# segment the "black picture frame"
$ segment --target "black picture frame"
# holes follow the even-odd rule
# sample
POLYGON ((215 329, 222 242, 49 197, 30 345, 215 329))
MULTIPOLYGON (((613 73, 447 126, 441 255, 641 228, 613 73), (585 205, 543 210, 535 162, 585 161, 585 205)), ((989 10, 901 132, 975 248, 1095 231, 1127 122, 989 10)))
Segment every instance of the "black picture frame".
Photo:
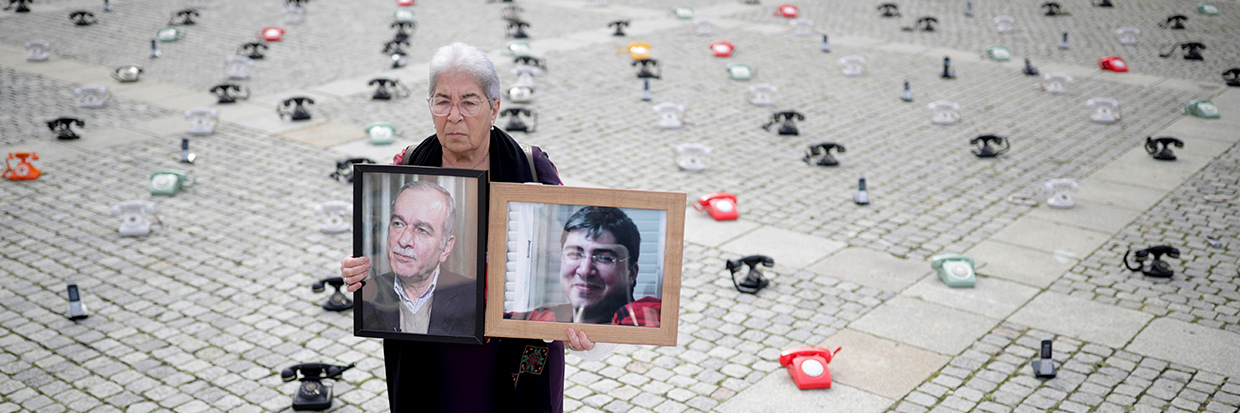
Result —
POLYGON ((475 344, 484 344, 486 261, 489 203, 489 178, 488 171, 397 165, 354 164, 353 257, 370 257, 371 269, 362 288, 354 292, 354 336, 401 340, 475 344), (427 333, 400 332, 400 309, 394 282, 396 276, 389 263, 389 231, 392 219, 391 211, 402 185, 416 181, 429 181, 438 185, 452 196, 456 212, 453 246, 446 259, 439 264, 439 279, 431 298, 431 310, 427 333), (453 303, 452 311, 443 311, 446 305, 441 303, 453 303), (450 280, 472 280, 446 285, 450 280), (473 302, 468 301, 472 292, 473 302))

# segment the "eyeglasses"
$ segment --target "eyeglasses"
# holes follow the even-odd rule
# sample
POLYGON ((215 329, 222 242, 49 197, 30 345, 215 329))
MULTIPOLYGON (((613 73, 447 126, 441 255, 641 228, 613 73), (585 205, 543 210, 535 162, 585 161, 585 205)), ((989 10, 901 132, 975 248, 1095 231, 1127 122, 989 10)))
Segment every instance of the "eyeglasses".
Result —
POLYGON ((476 116, 480 113, 483 99, 475 97, 466 98, 454 103, 449 99, 442 97, 435 97, 427 99, 432 113, 437 116, 448 116, 454 104, 463 116, 470 117, 476 116))
MULTIPOLYGON (((612 255, 598 254, 590 255, 590 259, 593 264, 601 266, 612 266, 619 262, 627 261, 628 258, 621 259, 612 255)), ((562 258, 565 263, 576 264, 580 262, 586 256, 582 252, 574 250, 566 250, 562 252, 562 258)))

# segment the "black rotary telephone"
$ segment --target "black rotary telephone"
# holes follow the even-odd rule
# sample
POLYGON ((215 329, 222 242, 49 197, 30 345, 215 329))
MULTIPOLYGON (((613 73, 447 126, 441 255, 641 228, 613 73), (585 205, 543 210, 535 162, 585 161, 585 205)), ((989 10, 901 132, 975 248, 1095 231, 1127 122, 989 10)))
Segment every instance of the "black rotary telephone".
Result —
POLYGON ((881 17, 888 18, 901 16, 897 5, 893 3, 882 3, 877 8, 881 13, 881 17))
POLYGON ((927 32, 935 32, 935 24, 939 21, 934 16, 925 16, 917 19, 913 26, 905 27, 902 28, 903 31, 915 31, 919 30, 927 32))
POLYGON ((1157 245, 1145 249, 1139 250, 1134 253, 1131 249, 1127 251, 1124 257, 1124 266, 1131 271, 1140 271, 1147 276, 1159 278, 1169 278, 1173 276, 1174 272, 1169 263, 1161 260, 1162 255, 1166 255, 1170 258, 1180 258, 1180 251, 1176 248, 1165 245, 1157 245), (1153 255, 1153 260, 1148 267, 1144 266, 1144 261, 1153 255), (1130 262, 1128 258, 1131 253, 1134 257, 1136 264, 1135 268, 1130 262))
POLYGON ((524 30, 526 27, 530 27, 530 24, 524 21, 520 20, 513 20, 508 22, 507 28, 509 32, 508 35, 516 39, 523 39, 528 37, 524 30))
POLYGON ((340 289, 344 284, 343 277, 330 277, 318 281, 312 284, 312 292, 319 293, 325 291, 326 285, 331 285, 334 289, 334 291, 327 301, 322 304, 323 308, 329 311, 334 311, 339 312, 351 309, 354 303, 342 293, 340 289))
POLYGON ((648 78, 661 79, 661 67, 656 59, 647 58, 645 59, 640 59, 634 60, 631 64, 631 66, 640 66, 637 73, 637 77, 644 79, 648 78), (654 71, 649 70, 653 67, 654 71))
POLYGON ((1046 2, 1041 5, 1041 8, 1045 10, 1044 15, 1047 16, 1055 16, 1067 15, 1071 14, 1063 10, 1061 4, 1057 2, 1046 2))
POLYGON ((769 281, 758 268, 759 265, 767 267, 773 267, 774 263, 773 258, 761 255, 752 255, 733 260, 727 260, 725 266, 731 273, 732 279, 734 286, 739 292, 751 294, 756 294, 762 289, 769 285, 769 281), (738 282, 736 276, 742 266, 748 266, 749 270, 744 280, 738 282))
POLYGON ((520 132, 531 133, 536 130, 537 122, 537 113, 532 109, 517 107, 514 108, 510 107, 501 110, 499 117, 508 117, 508 123, 504 126, 505 131, 512 132, 520 132), (523 117, 532 121, 528 124, 524 122, 523 117))
POLYGON ((547 69, 545 59, 542 59, 529 56, 519 56, 514 58, 514 64, 531 66, 536 67, 544 71, 548 70, 547 69))
POLYGON ((1186 28, 1183 22, 1188 20, 1187 16, 1180 14, 1176 14, 1167 17, 1163 22, 1159 24, 1159 27, 1166 28, 1174 30, 1183 30, 1186 28))
POLYGON ((1180 139, 1173 137, 1165 136, 1157 138, 1148 137, 1144 146, 1146 150, 1154 159, 1170 161, 1176 160, 1176 156, 1170 146, 1181 148, 1185 145, 1180 139))
POLYGON ((831 150, 834 149, 839 153, 843 153, 847 151, 843 145, 832 142, 824 142, 809 146, 805 155, 803 161, 809 164, 814 157, 819 157, 816 164, 820 166, 838 166, 839 162, 832 156, 831 150))
POLYGON ((1178 48, 1184 50, 1183 56, 1185 60, 1203 60, 1203 57, 1199 51, 1206 49, 1205 45, 1199 42, 1186 42, 1172 45, 1170 49, 1164 53, 1160 53, 1159 57, 1167 58, 1174 54, 1174 51, 1178 48))
POLYGON ((375 164, 375 161, 367 158, 358 158, 350 158, 341 160, 336 162, 336 171, 328 175, 332 178, 338 180, 343 180, 349 182, 353 182, 353 164, 375 164))
POLYGON ((72 130, 72 126, 85 127, 85 121, 76 118, 62 117, 47 122, 50 131, 57 132, 57 139, 62 140, 75 140, 81 138, 72 130))
POLYGON ((33 0, 9 0, 9 5, 4 8, 4 10, 8 10, 13 8, 16 4, 16 13, 29 13, 30 11, 26 4, 33 2, 33 0))
POLYGON ((286 5, 300 7, 304 5, 309 0, 286 0, 286 5))
POLYGON ((393 40, 385 43, 384 48, 382 52, 386 54, 396 54, 405 55, 406 53, 402 47, 403 46, 410 46, 409 42, 401 40, 393 40))
POLYGON ((1224 80, 1228 86, 1236 87, 1240 87, 1240 68, 1231 68, 1222 74, 1224 80))
POLYGON ((184 9, 173 13, 173 14, 170 18, 168 25, 172 26, 177 25, 196 25, 196 22, 192 18, 200 16, 199 12, 194 9, 184 9), (180 17, 180 21, 176 20, 180 17))
POLYGON ((769 131, 771 126, 777 123, 781 123, 778 133, 780 135, 800 135, 794 120, 804 121, 806 116, 794 111, 781 111, 773 114, 771 120, 762 126, 763 130, 769 131))
POLYGON ((297 411, 308 410, 325 410, 330 408, 332 403, 332 388, 324 385, 321 380, 325 379, 340 380, 343 372, 351 368, 355 367, 355 363, 345 366, 316 363, 301 363, 285 369, 281 372, 281 378, 285 383, 300 379, 301 383, 293 397, 292 409, 297 411), (298 379, 298 373, 302 375, 298 379))
POLYGON ((626 26, 627 28, 630 24, 630 20, 616 20, 618 21, 613 21, 608 24, 608 27, 615 27, 615 32, 614 30, 613 36, 621 37, 626 35, 623 30, 626 26))
POLYGON ((265 55, 261 52, 268 49, 268 46, 262 43, 254 42, 244 43, 240 45, 237 51, 237 55, 244 55, 253 60, 259 60, 264 59, 265 55), (246 54, 248 50, 248 55, 246 54))
POLYGON ((976 156, 984 158, 993 157, 1006 153, 1010 148, 1010 142, 1006 138, 994 135, 983 135, 970 139, 969 144, 978 146, 971 151, 976 156))
POLYGON ((398 98, 408 97, 411 93, 398 79, 380 78, 376 78, 369 81, 368 85, 373 86, 378 85, 376 90, 372 96, 372 100, 391 100, 394 96, 398 98))
POLYGON ((299 96, 285 99, 276 109, 282 120, 285 116, 289 116, 292 121, 299 121, 308 120, 312 117, 304 105, 311 105, 315 104, 314 100, 308 97, 299 96))
POLYGON ((399 42, 404 42, 411 37, 414 31, 416 31, 417 26, 415 22, 411 21, 399 21, 391 24, 390 27, 398 30, 393 40, 399 42), (410 32, 406 32, 405 29, 410 29, 410 32))
POLYGON ((93 13, 85 10, 78 10, 70 13, 69 18, 76 26, 87 26, 92 25, 98 22, 93 13))
POLYGON ((1098 0, 1093 3, 1094 6, 1104 8, 1110 8, 1114 7, 1113 3, 1109 0, 1098 0))
POLYGON ((216 95, 218 99, 217 103, 222 104, 228 104, 235 103, 237 99, 248 99, 250 94, 249 89, 236 84, 228 83, 222 83, 214 86, 209 90, 209 92, 216 95), (240 93, 244 93, 239 95, 234 95, 234 93, 240 93))

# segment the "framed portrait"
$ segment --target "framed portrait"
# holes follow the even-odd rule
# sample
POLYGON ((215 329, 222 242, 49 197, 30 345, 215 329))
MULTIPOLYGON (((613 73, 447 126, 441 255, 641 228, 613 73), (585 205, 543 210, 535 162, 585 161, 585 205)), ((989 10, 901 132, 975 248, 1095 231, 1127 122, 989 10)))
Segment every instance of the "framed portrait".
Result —
POLYGON ((492 183, 488 244, 487 303, 485 311, 487 336, 565 340, 568 328, 586 332, 592 341, 635 344, 676 345, 686 194, 680 193, 492 183))
POLYGON ((409 166, 357 164, 354 174, 354 257, 369 257, 370 269, 363 287, 354 293, 354 332, 356 336, 408 340, 482 344, 484 331, 485 241, 487 237, 488 176, 486 171, 409 166))

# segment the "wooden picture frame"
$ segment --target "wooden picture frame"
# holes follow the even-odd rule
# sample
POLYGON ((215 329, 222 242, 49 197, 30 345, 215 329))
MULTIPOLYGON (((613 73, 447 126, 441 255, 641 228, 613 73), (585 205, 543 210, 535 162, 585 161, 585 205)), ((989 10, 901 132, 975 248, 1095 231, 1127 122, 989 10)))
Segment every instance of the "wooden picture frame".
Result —
POLYGON ((592 342, 676 346, 686 195, 681 193, 502 183, 491 183, 487 281, 489 286, 485 314, 486 336, 566 340, 568 328, 586 332, 592 342))
POLYGON ((477 344, 484 344, 484 299, 489 179, 487 171, 397 165, 354 164, 353 256, 370 258, 370 271, 362 288, 354 292, 354 336, 390 339, 477 344), (399 297, 402 293, 412 302, 430 303, 429 311, 420 304, 414 313, 399 297), (424 287, 418 294, 418 279, 434 285, 434 291, 424 287), (453 208, 439 201, 445 193, 453 208), (431 269, 424 263, 436 263, 431 269))

